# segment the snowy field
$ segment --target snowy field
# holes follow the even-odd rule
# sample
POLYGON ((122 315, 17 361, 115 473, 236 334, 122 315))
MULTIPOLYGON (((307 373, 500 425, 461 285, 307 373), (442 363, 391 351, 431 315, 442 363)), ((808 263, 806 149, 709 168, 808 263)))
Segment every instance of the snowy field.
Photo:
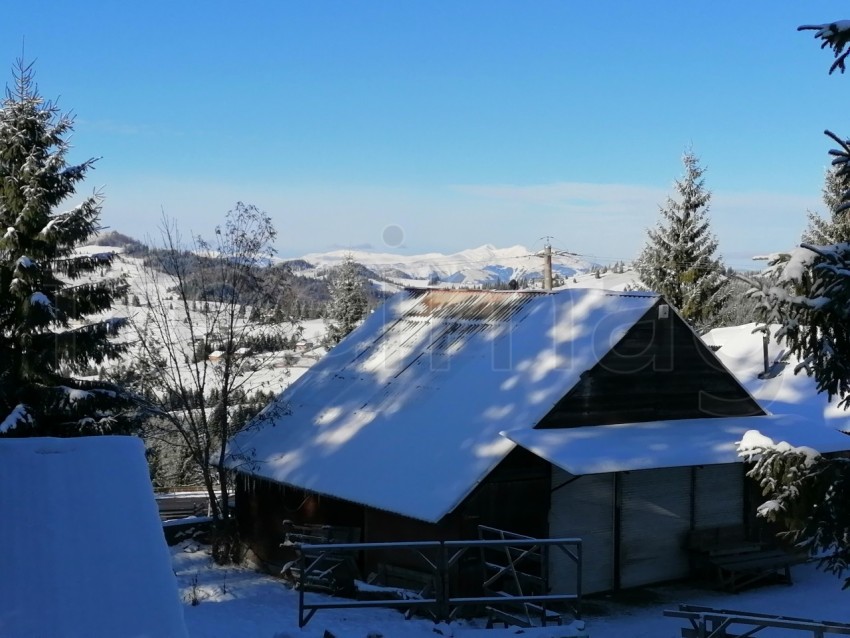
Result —
MULTIPOLYGON (((508 636, 543 638, 569 635, 555 627, 518 633, 517 628, 485 630, 482 622, 468 621, 438 625, 426 619, 405 620, 400 612, 388 609, 348 610, 319 610, 303 630, 298 628, 298 595, 281 581, 240 567, 221 568, 213 565, 203 548, 186 544, 172 548, 173 563, 184 603, 184 614, 190 638, 323 638, 326 630, 337 638, 363 638, 378 636, 385 638, 434 638, 441 635, 457 638, 504 638, 508 636), (190 604, 193 596, 199 601, 197 605, 190 604)), ((733 595, 687 585, 671 585, 639 589, 613 597, 593 597, 585 600, 584 611, 585 633, 591 638, 679 638, 683 621, 662 616, 665 609, 673 609, 681 603, 845 622, 850 621, 850 592, 841 592, 841 580, 817 571, 812 564, 793 567, 794 584, 766 586, 733 595)), ((758 633, 765 638, 806 635, 778 630, 758 633)))
MULTIPOLYGON (((245 369, 249 371, 238 382, 249 393, 259 390, 277 393, 284 389, 304 373, 326 351, 319 345, 327 328, 321 318, 300 322, 301 340, 312 345, 304 352, 279 352, 247 357, 245 369)), ((169 327, 177 343, 192 343, 192 333, 183 321, 184 315, 174 292, 170 288, 173 282, 167 277, 159 273, 146 273, 139 258, 122 254, 125 249, 115 246, 85 246, 77 249, 77 254, 88 254, 115 252, 119 257, 111 274, 126 276, 130 287, 129 301, 136 295, 143 303, 147 295, 152 299, 161 298, 165 306, 178 306, 173 312, 169 311, 169 327)), ((118 298, 110 310, 90 319, 130 318, 136 325, 145 325, 149 320, 149 310, 144 306, 125 305, 118 298)), ((138 334, 128 325, 119 334, 117 340, 129 344, 128 352, 119 360, 105 362, 105 367, 124 365, 139 358, 138 334)), ((205 333, 206 320, 199 304, 192 304, 199 309, 190 311, 197 336, 205 333)), ((236 330, 249 334, 252 330, 244 328, 241 320, 236 330)), ((188 379, 188 365, 182 365, 180 372, 188 379)))

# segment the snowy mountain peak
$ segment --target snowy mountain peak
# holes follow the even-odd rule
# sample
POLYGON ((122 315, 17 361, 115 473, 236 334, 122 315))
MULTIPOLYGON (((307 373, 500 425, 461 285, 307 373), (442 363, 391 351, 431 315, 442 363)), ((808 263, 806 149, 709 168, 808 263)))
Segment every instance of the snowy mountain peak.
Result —
MULTIPOLYGON (((351 255, 354 260, 386 278, 405 283, 426 282, 436 282, 471 285, 490 284, 524 278, 531 279, 542 278, 543 255, 519 244, 502 249, 489 244, 485 244, 476 248, 466 249, 453 254, 431 253, 415 255, 405 255, 352 250, 340 250, 305 255, 301 258, 319 268, 325 268, 337 265, 347 255, 351 255)), ((580 257, 553 255, 553 272, 564 277, 570 277, 590 270, 594 264, 580 257)))

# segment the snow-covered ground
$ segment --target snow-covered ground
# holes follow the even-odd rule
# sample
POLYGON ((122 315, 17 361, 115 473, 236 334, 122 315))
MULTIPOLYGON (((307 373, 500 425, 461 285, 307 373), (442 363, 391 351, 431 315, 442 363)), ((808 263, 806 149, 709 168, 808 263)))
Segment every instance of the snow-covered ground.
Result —
MULTIPOLYGON (((120 254, 109 276, 125 275, 130 287, 127 305, 117 298, 110 311, 87 318, 93 320, 129 317, 135 325, 143 326, 149 319, 150 311, 144 304, 146 297, 153 299, 159 298, 165 306, 175 306, 167 311, 170 316, 169 328, 176 342, 191 343, 192 333, 183 320, 184 314, 178 303, 175 293, 169 289, 173 282, 167 277, 159 273, 145 273, 141 258, 125 255, 123 247, 99 246, 86 246, 76 249, 79 254, 90 254, 114 252, 120 254), (141 303, 138 307, 131 303, 137 297, 141 303)), ((326 352, 320 345, 327 328, 321 319, 304 321, 300 325, 301 341, 309 346, 300 352, 281 352, 248 357, 246 367, 246 378, 243 388, 249 393, 257 390, 278 393, 299 377, 326 352)), ((106 362, 104 366, 126 365, 138 358, 138 334, 132 326, 128 326, 119 332, 118 340, 129 344, 128 352, 121 360, 106 362)), ((196 328, 195 335, 203 334, 205 318, 199 301, 190 312, 196 328)), ((188 366, 184 365, 182 372, 186 373, 188 366)))
POLYGON ((629 269, 622 273, 615 273, 611 271, 599 274, 598 278, 595 273, 584 273, 578 274, 572 277, 567 277, 562 288, 585 288, 620 291, 639 289, 640 284, 636 270, 629 269))
MULTIPOLYGON (((327 631, 337 638, 365 638, 379 635, 385 638, 434 638, 442 635, 457 638, 541 638, 569 635, 555 627, 517 634, 517 628, 486 630, 482 621, 465 621, 438 625, 426 619, 405 620, 400 612, 388 609, 320 610, 303 629, 298 629, 298 595, 281 581, 243 567, 215 567, 203 548, 185 544, 172 549, 173 562, 184 602, 184 615, 191 638, 322 638, 327 631), (190 604, 193 598, 199 600, 197 605, 190 604)), ((662 612, 681 603, 843 622, 850 620, 848 608, 849 593, 841 590, 841 581, 806 564, 793 567, 794 584, 765 586, 733 595, 691 585, 676 584, 640 589, 613 596, 587 598, 583 607, 584 632, 591 638, 679 638, 683 621, 665 617, 662 612)), ((794 636, 798 633, 763 633, 759 636, 794 636)))
POLYGON ((708 345, 718 347, 716 354, 721 361, 737 378, 765 410, 773 414, 797 415, 818 424, 850 432, 850 412, 837 407, 837 398, 829 403, 826 394, 818 393, 814 379, 802 371, 795 375, 795 369, 799 362, 797 358, 789 355, 785 348, 771 339, 768 345, 769 374, 764 378, 759 377, 764 372, 763 339, 761 332, 754 332, 756 325, 751 323, 739 326, 713 329, 702 338, 708 345))

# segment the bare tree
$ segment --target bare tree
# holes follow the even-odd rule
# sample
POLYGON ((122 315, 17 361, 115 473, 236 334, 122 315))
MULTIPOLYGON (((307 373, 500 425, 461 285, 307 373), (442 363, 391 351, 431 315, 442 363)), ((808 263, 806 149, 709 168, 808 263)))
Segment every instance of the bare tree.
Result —
POLYGON ((165 219, 161 231, 161 245, 148 253, 139 275, 142 308, 130 322, 138 340, 138 357, 132 382, 152 416, 150 436, 181 446, 196 469, 209 496, 214 526, 216 530, 213 554, 217 562, 229 562, 233 557, 234 537, 229 504, 230 473, 224 466, 227 439, 246 424, 237 412, 248 391, 259 385, 258 373, 272 369, 277 376, 287 374, 272 359, 285 363, 281 350, 296 339, 300 328, 280 313, 280 301, 285 295, 283 279, 272 265, 276 232, 268 215, 253 206, 239 203, 227 215, 223 227, 217 227, 212 242, 196 236, 187 247, 173 223, 165 219))

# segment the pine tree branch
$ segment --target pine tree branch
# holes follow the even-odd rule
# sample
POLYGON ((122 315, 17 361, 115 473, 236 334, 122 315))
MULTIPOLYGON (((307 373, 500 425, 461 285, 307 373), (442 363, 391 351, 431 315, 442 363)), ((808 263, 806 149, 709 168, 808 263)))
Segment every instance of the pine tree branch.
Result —
POLYGON ((850 21, 846 20, 841 20, 835 22, 816 25, 803 25, 797 28, 798 31, 815 31, 814 35, 815 39, 822 39, 821 48, 832 48, 835 59, 829 70, 830 75, 838 68, 842 74, 845 72, 845 62, 848 55, 850 55, 850 50, 846 51, 845 48, 850 40, 850 21))

